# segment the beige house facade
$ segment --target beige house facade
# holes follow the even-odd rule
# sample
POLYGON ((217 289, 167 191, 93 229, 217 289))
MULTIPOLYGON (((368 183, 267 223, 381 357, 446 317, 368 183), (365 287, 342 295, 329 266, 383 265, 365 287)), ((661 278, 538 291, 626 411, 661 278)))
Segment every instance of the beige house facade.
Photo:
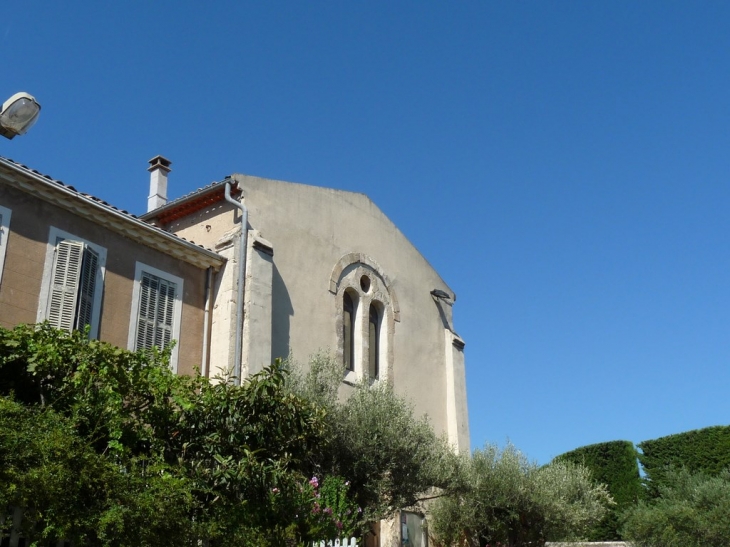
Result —
POLYGON ((20 323, 33 323, 49 320, 55 327, 70 329, 90 328, 90 336, 129 349, 165 345, 174 339, 178 342, 172 353, 171 364, 178 373, 191 374, 203 361, 206 340, 205 323, 206 283, 210 275, 226 262, 223 257, 158 229, 91 196, 81 194, 71 187, 0 157, 0 257, 0 325, 9 329, 20 323))

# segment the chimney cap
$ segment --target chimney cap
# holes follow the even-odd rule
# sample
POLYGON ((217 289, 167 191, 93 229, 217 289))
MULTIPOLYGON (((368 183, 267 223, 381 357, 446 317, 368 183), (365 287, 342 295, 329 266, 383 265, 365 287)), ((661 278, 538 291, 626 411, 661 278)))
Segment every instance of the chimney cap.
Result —
POLYGON ((172 162, 166 158, 160 155, 158 155, 149 160, 150 167, 148 169, 150 172, 157 169, 161 169, 166 172, 170 172, 171 170, 170 166, 172 162))

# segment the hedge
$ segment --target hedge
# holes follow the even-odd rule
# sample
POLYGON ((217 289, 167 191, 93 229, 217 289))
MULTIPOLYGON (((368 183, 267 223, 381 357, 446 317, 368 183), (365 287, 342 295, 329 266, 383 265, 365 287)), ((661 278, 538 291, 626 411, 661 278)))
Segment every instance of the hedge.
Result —
POLYGON ((613 441, 581 447, 558 456, 558 460, 565 460, 584 465, 591 471, 595 481, 606 484, 616 504, 601 522, 596 526, 587 539, 594 541, 603 541, 621 539, 619 533, 619 514, 625 509, 636 503, 643 496, 643 487, 639 472, 636 449, 631 441, 613 441))
POLYGON ((655 494, 658 486, 663 484, 666 471, 669 467, 679 468, 683 467, 693 473, 701 472, 710 476, 718 476, 723 469, 730 467, 730 426, 715 426, 667 436, 652 440, 644 441, 637 445, 642 450, 638 457, 645 472, 650 492, 655 494))

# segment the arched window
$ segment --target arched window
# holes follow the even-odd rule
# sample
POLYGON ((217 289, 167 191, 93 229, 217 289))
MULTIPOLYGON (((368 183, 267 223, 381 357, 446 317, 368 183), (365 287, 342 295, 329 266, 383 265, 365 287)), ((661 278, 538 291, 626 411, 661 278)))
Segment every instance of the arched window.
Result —
POLYGON ((336 296, 334 302, 337 311, 334 315, 336 327, 336 354, 344 369, 344 382, 351 385, 357 385, 362 381, 377 382, 393 382, 393 349, 394 323, 400 320, 396 296, 380 266, 372 259, 359 253, 349 253, 340 259, 333 270, 330 280, 330 292, 336 296))
POLYGON ((378 311, 375 305, 371 303, 369 310, 369 324, 368 329, 369 345, 369 369, 368 367, 369 378, 373 380, 378 378, 379 372, 380 344, 379 340, 380 320, 378 311))
POLYGON ((346 371, 354 371, 354 365, 355 361, 354 354, 355 311, 353 299, 349 293, 345 292, 343 296, 343 334, 343 358, 346 371))

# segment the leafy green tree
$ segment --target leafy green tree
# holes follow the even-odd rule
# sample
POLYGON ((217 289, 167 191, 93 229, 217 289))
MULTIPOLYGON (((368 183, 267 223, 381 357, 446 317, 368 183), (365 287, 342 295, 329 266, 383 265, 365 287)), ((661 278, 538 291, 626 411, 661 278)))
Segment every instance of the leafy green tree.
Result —
POLYGON ((314 512, 314 495, 306 489, 315 467, 315 457, 326 437, 325 409, 285 389, 287 372, 278 362, 239 386, 200 378, 175 376, 169 368, 167 353, 125 351, 75 332, 68 333, 40 325, 0 331, 0 397, 4 419, 0 438, 3 469, 0 475, 0 507, 21 507, 31 537, 70 539, 89 546, 179 545, 207 538, 213 546, 241 545, 280 545, 285 541, 305 541, 321 529, 322 517, 314 512))
POLYGON ((543 467, 531 462, 510 444, 503 449, 488 444, 484 449, 475 451, 470 459, 465 456, 463 464, 462 491, 458 494, 444 497, 436 501, 432 510, 431 532, 439 545, 466 545, 476 547, 499 543, 510 546, 541 544, 547 540, 555 541, 581 539, 593 524, 599 521, 612 501, 605 487, 594 483, 587 468, 566 462, 555 462, 543 467))
POLYGON ((311 456, 326 439, 325 413, 322 408, 285 388, 287 370, 278 362, 238 386, 225 382, 213 383, 201 382, 198 389, 180 409, 175 431, 168 448, 171 457, 176 457, 185 474, 200 485, 201 504, 205 509, 205 515, 199 515, 198 521, 215 523, 209 536, 225 541, 244 533, 247 528, 263 530, 282 541, 294 530, 299 537, 308 537, 313 501, 301 496, 301 490, 315 471, 311 456))
POLYGON ((303 373, 297 365, 290 365, 293 371, 290 383, 292 389, 306 399, 315 401, 327 411, 326 419, 329 429, 329 438, 321 447, 318 464, 323 474, 345 477, 350 481, 350 492, 362 510, 362 522, 390 517, 397 510, 415 505, 429 498, 445 494, 453 488, 461 461, 444 439, 438 437, 426 417, 417 417, 408 401, 394 392, 392 386, 382 382, 371 384, 365 382, 353 387, 350 394, 342 399, 338 397, 344 371, 342 366, 325 355, 317 355, 311 361, 307 372, 303 373))
POLYGON ((712 476, 702 473, 693 473, 685 469, 665 471, 663 483, 658 486, 658 495, 656 499, 640 502, 624 514, 623 537, 638 547, 725 547, 730 545, 730 470, 726 469, 717 476, 712 476))
MULTIPOLYGON (((98 453, 83 439, 78 436, 71 421, 49 408, 28 408, 6 397, 0 397, 0 489, 0 507, 21 507, 25 516, 22 521, 24 536, 46 544, 62 538, 83 545, 114 546, 118 545, 175 546, 191 537, 193 524, 187 516, 193 503, 187 481, 170 473, 165 465, 130 460, 125 468, 98 453)), ((6 529, 12 524, 7 520, 6 529)))

